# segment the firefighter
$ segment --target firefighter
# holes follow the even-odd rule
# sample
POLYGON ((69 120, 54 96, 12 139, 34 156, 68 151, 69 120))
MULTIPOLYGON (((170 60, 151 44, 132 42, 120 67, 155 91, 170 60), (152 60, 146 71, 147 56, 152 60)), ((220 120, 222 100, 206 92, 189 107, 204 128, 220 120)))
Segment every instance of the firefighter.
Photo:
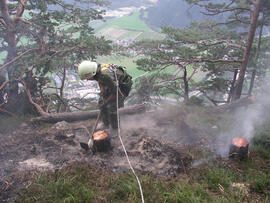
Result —
MULTIPOLYGON (((82 61, 78 67, 78 73, 79 77, 83 80, 93 80, 97 81, 100 89, 100 95, 98 103, 101 114, 101 118, 103 122, 105 130, 107 127, 115 131, 118 127, 117 114, 117 106, 116 93, 117 89, 116 82, 116 77, 119 82, 120 77, 116 76, 114 71, 116 72, 115 65, 111 65, 107 64, 103 65, 90 61, 82 61)), ((118 88, 118 108, 124 107, 124 101, 126 97, 129 92, 126 94, 118 88)))

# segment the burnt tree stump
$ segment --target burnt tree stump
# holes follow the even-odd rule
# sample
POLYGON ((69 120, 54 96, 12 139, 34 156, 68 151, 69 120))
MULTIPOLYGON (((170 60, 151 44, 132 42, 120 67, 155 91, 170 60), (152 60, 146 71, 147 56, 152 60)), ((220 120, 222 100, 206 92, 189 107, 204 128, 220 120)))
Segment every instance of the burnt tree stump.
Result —
POLYGON ((244 138, 233 138, 232 142, 230 146, 229 155, 229 157, 233 159, 237 159, 241 161, 244 160, 246 160, 248 157, 248 149, 249 145, 248 141, 244 138))
POLYGON ((100 130, 96 131, 93 135, 93 140, 92 151, 95 152, 105 152, 111 149, 111 146, 110 139, 107 133, 103 130, 100 130))

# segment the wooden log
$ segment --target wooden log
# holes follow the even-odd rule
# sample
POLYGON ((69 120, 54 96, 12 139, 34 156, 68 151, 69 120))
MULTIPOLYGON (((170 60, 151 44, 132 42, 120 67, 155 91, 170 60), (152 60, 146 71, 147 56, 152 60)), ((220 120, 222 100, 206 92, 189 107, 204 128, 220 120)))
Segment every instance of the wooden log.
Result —
POLYGON ((232 142, 230 146, 229 155, 229 157, 233 159, 237 159, 241 161, 244 160, 246 160, 248 157, 248 149, 249 145, 248 141, 244 138, 233 138, 232 142))
POLYGON ((255 97, 249 96, 248 97, 244 97, 233 102, 228 104, 223 104, 225 105, 218 106, 218 109, 222 111, 233 111, 238 108, 240 107, 247 106, 254 103, 255 101, 255 97))
MULTIPOLYGON (((74 121, 85 120, 93 118, 96 118, 99 112, 99 110, 93 110, 91 111, 82 111, 72 112, 68 112, 53 114, 43 115, 39 117, 32 118, 30 121, 34 123, 35 122, 41 122, 54 123, 63 121, 70 122, 74 121)), ((142 113, 146 111, 146 107, 145 104, 138 104, 140 105, 135 105, 128 107, 120 108, 119 111, 120 115, 129 115, 133 114, 142 113)))

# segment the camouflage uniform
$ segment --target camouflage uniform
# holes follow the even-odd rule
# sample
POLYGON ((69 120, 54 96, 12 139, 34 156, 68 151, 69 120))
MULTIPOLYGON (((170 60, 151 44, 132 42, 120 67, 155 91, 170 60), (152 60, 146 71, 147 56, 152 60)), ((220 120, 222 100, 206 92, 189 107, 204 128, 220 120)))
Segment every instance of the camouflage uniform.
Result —
MULTIPOLYGON (((109 69, 109 65, 107 64, 105 65, 99 65, 98 68, 97 73, 94 77, 94 79, 99 82, 98 83, 100 88, 100 97, 98 102, 101 113, 101 118, 106 128, 107 128, 110 124, 113 129, 117 129, 117 113, 116 92, 117 88, 116 85, 116 81, 115 77, 114 72, 109 69), (109 101, 108 102, 108 98, 113 96, 113 98, 109 101)), ((118 93, 118 108, 120 108, 124 106, 124 101, 126 97, 119 92, 118 93)))

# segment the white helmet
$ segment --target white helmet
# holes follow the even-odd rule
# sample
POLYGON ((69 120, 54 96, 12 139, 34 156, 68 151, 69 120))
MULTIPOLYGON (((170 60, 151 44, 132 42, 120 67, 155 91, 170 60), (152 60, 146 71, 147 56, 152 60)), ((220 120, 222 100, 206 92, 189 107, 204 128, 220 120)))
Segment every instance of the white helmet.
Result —
POLYGON ((96 62, 86 61, 82 61, 78 67, 78 72, 79 76, 82 80, 90 78, 94 76, 94 74, 95 76, 97 71, 98 65, 96 62))

